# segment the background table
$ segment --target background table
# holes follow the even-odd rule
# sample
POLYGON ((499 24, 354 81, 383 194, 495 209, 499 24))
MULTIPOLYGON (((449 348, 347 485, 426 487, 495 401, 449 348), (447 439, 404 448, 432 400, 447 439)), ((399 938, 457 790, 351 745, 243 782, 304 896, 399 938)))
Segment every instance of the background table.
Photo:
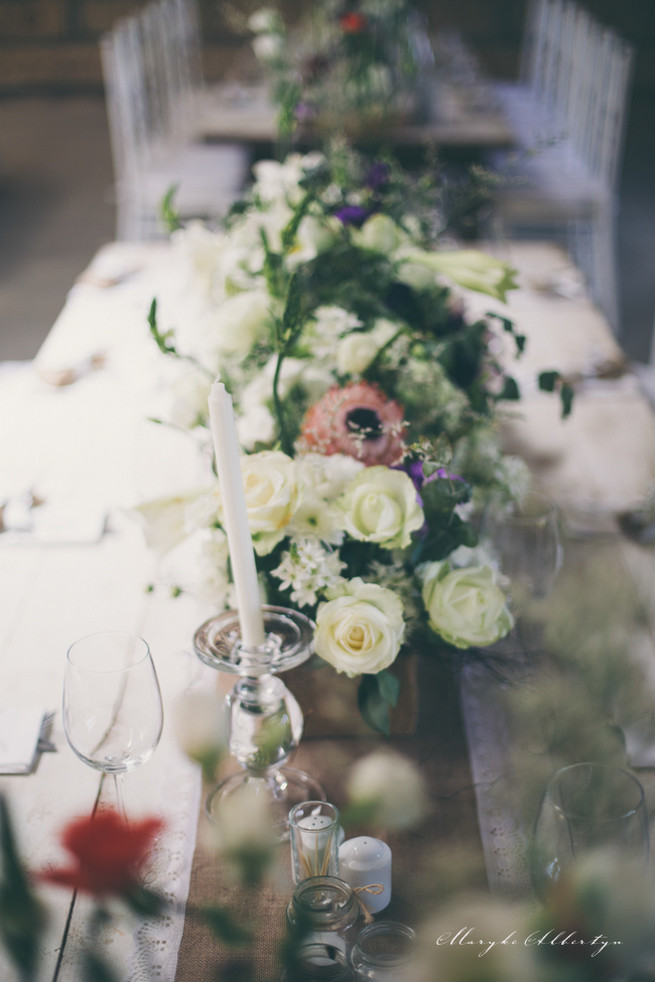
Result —
MULTIPOLYGON (((404 121, 391 126, 381 142, 392 145, 399 151, 424 148, 429 144, 450 150, 484 150, 507 148, 515 143, 514 131, 498 103, 494 103, 490 89, 486 93, 486 99, 464 87, 435 79, 431 83, 428 117, 420 122, 404 121)), ((224 142, 235 141, 256 146, 272 146, 277 138, 275 123, 276 109, 270 102, 267 86, 262 83, 250 84, 220 83, 210 88, 203 96, 198 128, 206 140, 224 142)), ((294 142, 302 146, 311 146, 318 141, 310 127, 301 127, 294 142)))

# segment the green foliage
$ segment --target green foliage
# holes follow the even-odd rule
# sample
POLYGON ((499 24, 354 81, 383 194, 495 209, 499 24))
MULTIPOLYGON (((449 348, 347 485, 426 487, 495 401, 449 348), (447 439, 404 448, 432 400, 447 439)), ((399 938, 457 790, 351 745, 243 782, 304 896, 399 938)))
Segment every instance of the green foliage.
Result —
POLYGON ((361 678, 358 690, 358 705, 363 719, 370 726, 386 736, 390 736, 390 709, 397 705, 400 689, 400 682, 393 673, 387 670, 383 670, 374 675, 365 674, 361 678))
POLYGON ((160 219, 166 231, 170 233, 182 227, 179 212, 175 207, 174 201, 179 185, 175 184, 169 188, 161 202, 160 207, 160 219))
POLYGON ((35 976, 40 946, 39 936, 46 923, 46 914, 35 894, 32 884, 21 862, 8 804, 4 795, 0 792, 0 835, 1 857, 0 884, 0 939, 10 958, 25 979, 30 979, 35 976))
POLYGON ((562 418, 566 418, 571 413, 574 399, 574 389, 570 382, 565 379, 560 372, 552 370, 541 372, 538 377, 538 383, 539 387, 542 391, 551 392, 559 391, 560 398, 562 409, 562 418))

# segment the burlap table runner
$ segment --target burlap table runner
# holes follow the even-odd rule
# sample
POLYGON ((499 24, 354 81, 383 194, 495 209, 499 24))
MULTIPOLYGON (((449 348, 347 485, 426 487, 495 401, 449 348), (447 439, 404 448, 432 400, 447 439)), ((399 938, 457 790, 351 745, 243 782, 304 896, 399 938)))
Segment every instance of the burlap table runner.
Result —
MULTIPOLYGON (((419 659, 419 718, 415 736, 383 740, 375 737, 365 738, 304 739, 294 763, 322 781, 330 799, 339 807, 344 797, 344 778, 350 763, 376 747, 391 746, 417 761, 426 780, 430 798, 430 809, 422 826, 409 832, 388 833, 383 830, 345 829, 348 837, 365 831, 388 840, 393 852, 393 897, 384 915, 415 925, 429 914, 447 885, 444 881, 444 859, 464 854, 475 886, 486 885, 486 874, 478 834, 476 808, 460 714, 457 681, 450 668, 436 652, 419 659)), ((179 956, 176 982, 207 982, 217 980, 278 980, 280 973, 278 950, 285 928, 285 911, 291 892, 289 845, 280 845, 276 869, 266 885, 256 890, 237 889, 230 881, 227 870, 206 847, 206 819, 200 815, 198 841, 192 871, 187 919, 179 956), (193 907, 207 901, 229 903, 237 924, 252 930, 252 946, 232 950, 211 936, 191 914, 193 907)))

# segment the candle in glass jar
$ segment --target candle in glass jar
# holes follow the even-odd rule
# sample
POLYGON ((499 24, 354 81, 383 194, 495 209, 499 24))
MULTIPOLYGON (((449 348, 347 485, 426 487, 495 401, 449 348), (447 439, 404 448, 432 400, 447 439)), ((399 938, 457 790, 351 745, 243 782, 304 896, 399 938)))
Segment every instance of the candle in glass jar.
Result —
POLYGON ((366 835, 344 841, 339 850, 339 876, 350 885, 371 913, 376 913, 386 908, 391 900, 391 848, 381 840, 366 835))
POLYGON ((241 633, 241 641, 246 648, 257 648, 263 646, 266 638, 261 607, 258 579, 241 472, 240 455, 231 397, 226 390, 224 384, 217 380, 212 385, 209 398, 209 413, 222 501, 224 526, 227 537, 241 633))

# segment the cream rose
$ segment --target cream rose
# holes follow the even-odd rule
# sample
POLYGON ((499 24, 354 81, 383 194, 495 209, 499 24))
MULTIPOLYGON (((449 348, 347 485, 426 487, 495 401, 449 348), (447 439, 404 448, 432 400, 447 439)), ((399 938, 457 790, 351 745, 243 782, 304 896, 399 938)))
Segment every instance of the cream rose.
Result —
POLYGON ((293 516, 298 502, 298 486, 295 463, 290 457, 279 451, 265 451, 242 457, 241 466, 249 523, 256 552, 260 555, 267 555, 286 534, 286 528, 293 516))
POLYGON ((319 606, 316 619, 315 646, 316 653, 338 671, 352 677, 362 674, 375 674, 388 667, 395 659, 401 645, 405 628, 402 603, 393 592, 375 584, 366 583, 359 578, 343 582, 328 592, 330 599, 319 606))
POLYGON ((302 263, 309 262, 319 254, 330 248, 335 239, 335 230, 324 220, 310 213, 302 219, 297 231, 294 245, 287 256, 287 264, 292 268, 302 263))
POLYGON ((513 618, 508 608, 505 595, 498 584, 496 572, 489 566, 477 566, 449 570, 446 562, 430 562, 423 569, 423 600, 429 616, 430 626, 449 643, 460 648, 492 644, 508 633, 513 625, 513 618))
POLYGON ((377 213, 367 219, 360 230, 352 233, 353 240, 359 247, 386 255, 390 255, 407 241, 407 236, 403 229, 387 215, 377 213))
POLYGON ((257 58, 264 62, 273 61, 281 56, 284 50, 284 39, 282 35, 272 33, 266 34, 261 33, 255 36, 252 41, 253 50, 257 58))
POLYGON ((350 374, 355 376, 361 374, 366 370, 382 348, 397 332, 398 328, 390 321, 380 318, 375 324, 372 330, 364 332, 354 331, 339 340, 336 351, 337 363, 337 369, 340 375, 350 374))
POLYGON ((147 545, 161 556, 167 553, 183 542, 190 533, 189 515, 194 509, 211 499, 212 488, 203 488, 186 493, 161 497, 144 502, 132 509, 142 524, 147 545))
POLYGON ((253 12, 248 19, 247 23, 248 29, 254 33, 267 33, 280 32, 283 27, 281 22, 279 13, 272 7, 262 7, 253 12))
POLYGON ((361 471, 353 481, 339 503, 343 516, 345 529, 350 536, 359 540, 375 542, 389 549, 406 547, 410 544, 412 532, 422 527, 424 520, 423 510, 418 502, 415 488, 409 476, 403 471, 394 470, 385 466, 372 466, 361 471))

